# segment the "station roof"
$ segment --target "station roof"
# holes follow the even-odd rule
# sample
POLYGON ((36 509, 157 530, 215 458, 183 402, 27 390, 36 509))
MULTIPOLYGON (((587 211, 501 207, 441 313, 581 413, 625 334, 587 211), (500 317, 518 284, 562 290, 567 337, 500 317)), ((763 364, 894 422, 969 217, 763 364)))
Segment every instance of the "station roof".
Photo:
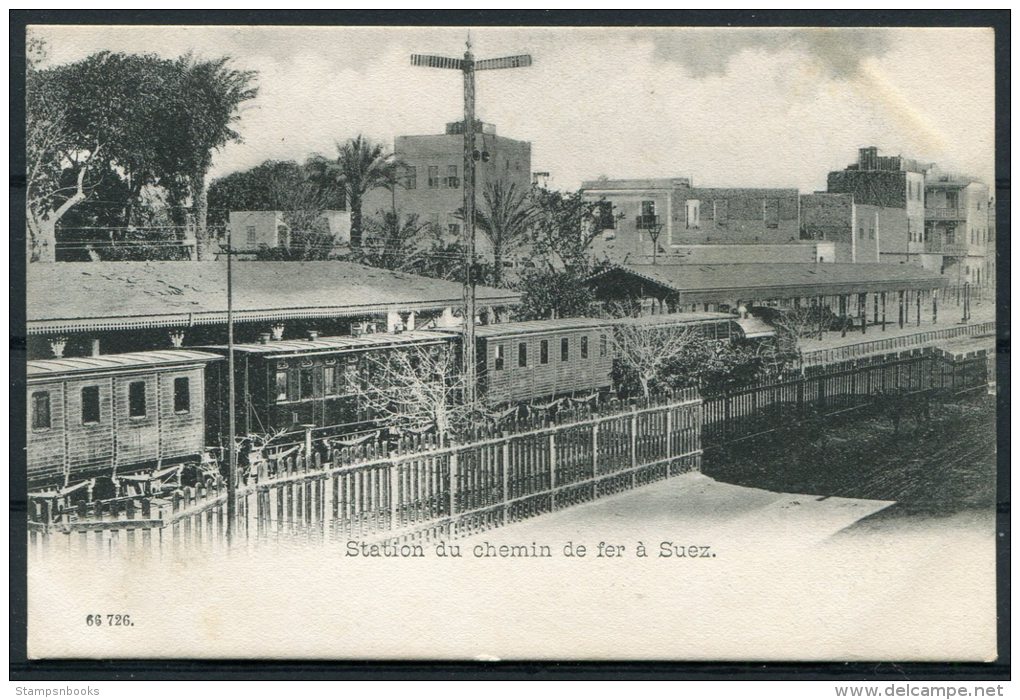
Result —
MULTIPOLYGON (((321 337, 314 340, 271 340, 265 343, 246 343, 233 345, 235 352, 258 354, 264 354, 271 357, 275 356, 305 354, 317 354, 349 350, 368 349, 418 343, 441 342, 447 340, 451 337, 449 333, 434 331, 421 331, 416 330, 397 333, 374 333, 357 336, 339 336, 321 337)), ((207 346, 207 349, 226 351, 228 346, 224 345, 207 346)))
POLYGON ((612 324, 613 320, 582 317, 575 318, 547 319, 501 323, 475 326, 475 335, 482 338, 523 335, 528 334, 600 328, 606 328, 612 324))
MULTIPOLYGON (((27 271, 27 329, 29 334, 80 331, 220 324, 227 322, 227 262, 151 261, 31 264, 27 271)), ((232 278, 235 319, 239 322, 307 318, 336 318, 400 311, 436 310, 462 304, 462 287, 459 283, 338 261, 285 262, 234 261, 232 278)), ((478 286, 477 295, 479 305, 501 306, 518 304, 520 295, 514 291, 478 286)))
POLYGON ((930 290, 948 286, 948 280, 943 276, 914 265, 851 263, 730 263, 726 264, 619 264, 592 275, 589 280, 600 296, 610 296, 614 290, 637 290, 643 295, 652 295, 655 291, 680 294, 681 303, 728 301, 738 299, 773 299, 906 290, 930 290))
POLYGON ((200 363, 223 359, 218 355, 202 351, 180 349, 80 357, 75 357, 27 361, 27 374, 28 378, 71 373, 104 372, 106 371, 200 363))

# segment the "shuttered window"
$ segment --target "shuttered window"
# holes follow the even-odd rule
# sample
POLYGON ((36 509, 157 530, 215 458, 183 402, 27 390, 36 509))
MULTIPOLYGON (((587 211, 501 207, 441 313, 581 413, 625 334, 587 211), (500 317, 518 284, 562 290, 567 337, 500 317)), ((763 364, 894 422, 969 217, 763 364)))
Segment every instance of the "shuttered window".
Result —
POLYGON ((565 337, 561 339, 561 361, 569 361, 569 339, 565 337))
POLYGON ((541 340, 540 345, 540 364, 547 364, 549 360, 549 344, 548 340, 541 340))
POLYGON ((280 370, 275 373, 275 379, 276 401, 286 401, 288 398, 288 389, 287 372, 284 370, 280 370))
POLYGON ((300 369, 300 376, 299 380, 300 386, 300 399, 311 399, 315 394, 315 389, 314 385, 313 372, 312 368, 300 369))
POLYGON ((518 346, 518 367, 527 367, 528 360, 527 353, 528 348, 526 342, 521 342, 518 346))
POLYGON ((146 386, 144 381, 138 381, 129 383, 129 417, 134 418, 143 418, 147 416, 146 397, 146 386))
POLYGON ((32 393, 31 408, 32 412, 31 417, 31 424, 32 430, 43 430, 51 428, 50 393, 46 391, 41 391, 32 393))
POLYGON ((324 394, 328 396, 334 395, 337 393, 336 384, 336 374, 335 367, 328 366, 323 368, 323 376, 324 394))
POLYGON ((600 337, 600 357, 606 357, 608 352, 608 340, 606 334, 602 334, 600 337))
POLYGON ((580 340, 580 355, 581 359, 588 359, 588 336, 582 336, 580 340))
POLYGON ((174 411, 177 413, 183 413, 190 412, 191 407, 189 378, 185 377, 178 377, 174 379, 174 411))
POLYGON ((97 424, 101 421, 100 408, 100 391, 98 386, 90 386, 81 388, 81 421, 83 425, 97 424))

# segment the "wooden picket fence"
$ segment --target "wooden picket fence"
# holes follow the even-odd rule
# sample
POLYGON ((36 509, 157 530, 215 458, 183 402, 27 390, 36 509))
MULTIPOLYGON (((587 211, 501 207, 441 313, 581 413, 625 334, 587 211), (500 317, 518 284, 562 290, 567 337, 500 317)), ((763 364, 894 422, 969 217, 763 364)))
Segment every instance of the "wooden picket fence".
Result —
POLYGON ((928 347, 805 368, 765 383, 736 387, 703 396, 703 446, 707 449, 769 432, 794 421, 866 408, 884 400, 896 401, 909 394, 934 401, 952 394, 985 388, 994 383, 987 351, 977 351, 953 358, 934 348, 928 347))
MULTIPOLYGON (((684 472, 700 469, 701 399, 693 389, 609 413, 579 406, 560 412, 554 420, 535 428, 521 420, 466 443, 440 446, 432 435, 408 436, 393 450, 378 442, 332 450, 324 459, 320 453, 293 455, 264 464, 238 490, 238 537, 250 542, 286 534, 334 539, 369 539, 407 542, 438 537, 457 538, 592 500, 684 472)), ((51 543, 72 548, 84 543, 89 550, 108 551, 123 547, 158 551, 175 544, 222 546, 225 528, 225 488, 185 488, 168 498, 142 497, 105 502, 55 514, 36 503, 30 525, 30 542, 43 549, 51 543)))

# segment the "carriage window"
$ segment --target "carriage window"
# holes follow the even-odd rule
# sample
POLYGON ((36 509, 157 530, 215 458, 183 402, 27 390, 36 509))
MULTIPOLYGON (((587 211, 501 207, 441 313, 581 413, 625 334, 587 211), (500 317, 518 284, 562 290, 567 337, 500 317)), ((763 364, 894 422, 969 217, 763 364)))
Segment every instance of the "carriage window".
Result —
POLYGON ((276 397, 276 401, 286 401, 288 398, 288 379, 286 371, 281 370, 276 372, 275 377, 276 397))
POLYGON ((98 424, 101 418, 100 411, 100 395, 98 386, 90 386, 81 388, 81 421, 83 425, 98 424))
POLYGON ((527 342, 523 342, 518 344, 518 367, 527 367, 528 362, 527 351, 527 342))
POLYGON ((330 367, 328 366, 323 368, 323 375, 324 395, 330 396, 336 394, 336 382, 335 380, 336 376, 335 367, 330 367))
POLYGON ((138 381, 129 383, 129 417, 134 418, 145 418, 147 413, 146 402, 146 386, 144 381, 138 381))
POLYGON ((580 340, 580 355, 581 359, 588 359, 588 336, 582 336, 580 340))
POLYGON ((314 397, 313 370, 310 368, 300 370, 299 385, 300 383, 300 399, 308 399, 314 397))
POLYGON ((184 413, 189 412, 191 407, 189 378, 185 377, 179 377, 174 379, 174 411, 177 413, 184 413))
POLYGON ((569 361, 569 338, 561 338, 561 361, 569 361))
POLYGON ((41 392, 34 392, 32 395, 31 408, 32 406, 32 421, 31 419, 32 430, 43 430, 51 428, 50 396, 50 392, 45 391, 41 392))
POLYGON ((495 347, 494 370, 502 370, 504 367, 504 345, 496 345, 495 347))
POLYGON ((600 349, 599 351, 600 357, 606 357, 608 352, 608 340, 606 334, 600 334, 600 349))
POLYGON ((540 345, 540 364, 547 364, 549 360, 549 344, 548 340, 541 340, 540 345))

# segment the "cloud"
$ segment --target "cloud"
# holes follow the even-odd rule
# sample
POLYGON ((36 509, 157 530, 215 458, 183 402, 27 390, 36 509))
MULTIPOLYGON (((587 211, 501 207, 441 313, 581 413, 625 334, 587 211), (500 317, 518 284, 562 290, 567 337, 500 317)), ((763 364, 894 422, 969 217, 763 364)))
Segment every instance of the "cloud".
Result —
POLYGON ((654 34, 654 55, 657 59, 682 65, 690 76, 697 78, 725 75, 733 58, 747 50, 773 54, 789 50, 800 53, 831 78, 839 80, 853 79, 859 75, 863 62, 870 58, 881 58, 891 49, 892 43, 889 31, 881 28, 791 28, 763 29, 732 28, 706 30, 692 29, 681 32, 664 32, 654 34))

